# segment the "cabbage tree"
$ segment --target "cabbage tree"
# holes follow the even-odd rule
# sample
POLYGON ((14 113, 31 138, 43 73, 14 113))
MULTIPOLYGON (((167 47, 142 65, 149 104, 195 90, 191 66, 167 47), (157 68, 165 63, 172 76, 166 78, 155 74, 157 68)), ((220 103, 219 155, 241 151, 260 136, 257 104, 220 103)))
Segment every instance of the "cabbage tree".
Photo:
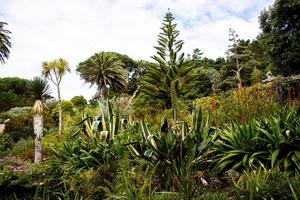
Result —
POLYGON ((49 98, 51 98, 50 93, 51 93, 50 88, 50 87, 47 81, 39 77, 35 77, 30 81, 29 82, 27 86, 27 91, 30 96, 35 100, 35 102, 32 108, 33 120, 33 125, 35 137, 35 156, 34 161, 37 165, 41 162, 42 158, 42 143, 41 138, 43 135, 43 116, 45 105, 44 106, 44 101, 49 98))

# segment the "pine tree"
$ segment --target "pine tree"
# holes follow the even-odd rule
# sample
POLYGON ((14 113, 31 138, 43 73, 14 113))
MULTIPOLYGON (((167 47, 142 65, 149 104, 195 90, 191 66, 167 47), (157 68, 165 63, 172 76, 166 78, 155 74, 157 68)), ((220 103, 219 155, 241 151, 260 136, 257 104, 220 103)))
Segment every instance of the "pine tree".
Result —
POLYGON ((162 24, 161 31, 158 35, 158 45, 154 47, 157 51, 155 55, 151 57, 159 64, 155 65, 150 65, 147 70, 147 72, 142 82, 142 91, 154 98, 163 99, 165 102, 166 108, 173 108, 174 120, 175 122, 176 120, 177 100, 179 92, 180 87, 180 83, 187 77, 189 73, 193 68, 189 66, 184 66, 184 53, 180 53, 183 46, 184 41, 178 39, 180 32, 176 30, 177 24, 173 22, 175 18, 174 18, 172 13, 168 11, 165 16, 162 24))

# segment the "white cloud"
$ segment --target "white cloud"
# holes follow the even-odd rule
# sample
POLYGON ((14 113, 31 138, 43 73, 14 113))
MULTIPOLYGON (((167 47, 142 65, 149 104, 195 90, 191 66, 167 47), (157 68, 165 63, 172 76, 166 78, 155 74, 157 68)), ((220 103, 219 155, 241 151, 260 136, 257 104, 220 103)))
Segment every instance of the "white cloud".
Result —
POLYGON ((224 55, 228 44, 228 30, 230 26, 238 32, 241 38, 250 39, 254 38, 259 31, 257 17, 260 11, 265 7, 273 3, 272 0, 191 0, 93 0, 86 1, 82 0, 54 0, 50 1, 42 0, 0 0, 0 19, 9 23, 8 29, 12 31, 12 47, 9 60, 0 69, 0 76, 15 76, 30 78, 41 74, 41 62, 63 57, 70 62, 72 73, 64 77, 62 86, 63 98, 68 99, 76 95, 83 95, 89 99, 95 92, 95 88, 89 88, 89 84, 85 84, 75 72, 76 65, 98 51, 115 51, 123 54, 127 54, 135 59, 150 60, 150 56, 154 54, 153 46, 156 42, 156 37, 158 33, 162 18, 166 10, 170 8, 175 15, 181 32, 181 38, 185 40, 185 52, 191 52, 193 48, 199 48, 203 50, 206 56, 214 58, 224 55))

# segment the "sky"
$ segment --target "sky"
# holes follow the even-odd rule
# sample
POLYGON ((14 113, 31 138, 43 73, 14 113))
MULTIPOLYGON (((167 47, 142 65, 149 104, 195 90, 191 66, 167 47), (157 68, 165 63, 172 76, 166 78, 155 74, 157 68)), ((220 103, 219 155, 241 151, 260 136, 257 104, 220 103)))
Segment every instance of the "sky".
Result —
MULTIPOLYGON (((184 53, 192 53, 193 49, 200 48, 206 57, 213 58, 224 56, 229 44, 228 37, 228 28, 233 28, 238 34, 240 39, 253 39, 260 33, 258 18, 261 11, 273 4, 275 0, 50 0, 0 0, 0 20, 9 23, 5 28, 12 32, 11 37, 12 46, 10 56, 4 65, 0 65, 0 77, 10 77, 15 76, 30 79, 41 74, 41 62, 64 57, 69 63, 72 72, 63 77, 61 89, 63 99, 70 99, 74 96, 82 95, 89 100, 95 93, 97 87, 90 87, 90 84, 84 82, 76 71, 77 65, 97 52, 104 51, 112 51, 127 55, 137 60, 146 60, 151 61, 151 56, 155 54, 154 48, 164 15, 169 8, 174 15, 180 34, 179 38, 184 40, 184 53)), ((56 88, 52 85, 53 96, 56 96, 56 88)))

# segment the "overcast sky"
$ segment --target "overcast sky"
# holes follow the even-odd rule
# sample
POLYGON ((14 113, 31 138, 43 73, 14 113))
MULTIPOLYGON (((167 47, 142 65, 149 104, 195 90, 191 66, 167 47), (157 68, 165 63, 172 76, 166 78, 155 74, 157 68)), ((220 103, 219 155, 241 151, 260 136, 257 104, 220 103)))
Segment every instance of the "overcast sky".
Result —
MULTIPOLYGON (((69 99, 76 95, 83 95, 89 99, 95 92, 95 87, 91 88, 81 80, 75 70, 78 63, 85 60, 96 52, 103 51, 114 51, 131 57, 138 60, 142 59, 151 61, 150 57, 155 53, 154 48, 163 17, 168 8, 174 13, 180 32, 180 38, 185 41, 184 48, 184 53, 191 53, 194 48, 199 48, 204 52, 204 56, 212 58, 223 56, 229 44, 228 39, 228 31, 230 27, 237 31, 241 39, 254 39, 259 32, 258 16, 263 9, 273 4, 274 0, 141 0, 21 0, 0 0, 0 21, 6 21, 9 25, 5 27, 12 32, 11 38, 12 45, 10 57, 4 65, 0 65, 0 77, 16 76, 30 79, 41 74, 41 63, 61 57, 69 61, 72 72, 63 78, 62 89, 62 95, 63 99, 69 99)), ((52 95, 57 95, 54 86, 52 95)))

